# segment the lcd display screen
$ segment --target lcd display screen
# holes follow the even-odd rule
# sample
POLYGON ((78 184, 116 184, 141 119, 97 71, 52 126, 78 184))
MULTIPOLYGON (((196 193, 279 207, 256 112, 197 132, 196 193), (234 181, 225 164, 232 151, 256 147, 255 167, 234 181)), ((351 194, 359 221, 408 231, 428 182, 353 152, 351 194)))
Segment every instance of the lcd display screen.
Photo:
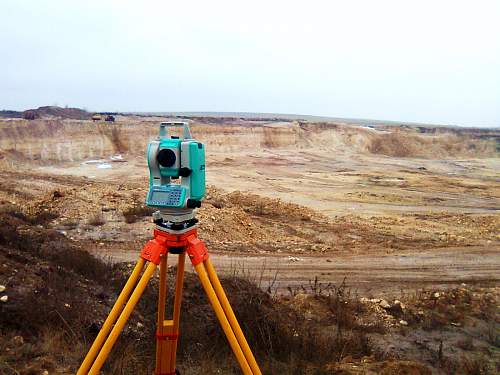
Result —
POLYGON ((166 201, 168 200, 170 196, 170 192, 158 191, 154 191, 151 198, 155 201, 166 201))

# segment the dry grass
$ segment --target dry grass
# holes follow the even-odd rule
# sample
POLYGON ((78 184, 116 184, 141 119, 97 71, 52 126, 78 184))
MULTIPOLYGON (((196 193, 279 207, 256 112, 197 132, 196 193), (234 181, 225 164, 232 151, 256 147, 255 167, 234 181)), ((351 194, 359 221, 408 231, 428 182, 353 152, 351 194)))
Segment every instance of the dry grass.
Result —
POLYGON ((440 340, 438 346, 426 346, 431 355, 430 363, 443 374, 498 374, 498 366, 492 353, 499 347, 498 343, 497 296, 494 288, 464 287, 438 291, 420 290, 413 295, 405 298, 407 308, 401 314, 402 319, 406 320, 412 328, 413 335, 420 330, 422 335, 440 340))
MULTIPOLYGON (((125 265, 111 266, 93 257, 56 232, 41 228, 30 228, 24 216, 15 212, 0 214, 0 263, 9 265, 0 269, 0 282, 8 279, 9 303, 0 306, 0 372, 7 375, 22 374, 39 374, 45 369, 51 374, 66 367, 66 373, 74 373, 130 272, 130 267, 125 265), (20 349, 9 353, 4 348, 11 347, 15 335, 23 335, 25 343, 20 349), (18 269, 17 273, 8 273, 13 269, 18 269)), ((369 333, 384 334, 384 326, 368 326, 357 318, 367 312, 366 307, 344 282, 339 285, 321 283, 316 279, 298 289, 291 289, 290 297, 277 299, 248 280, 229 275, 221 280, 243 329, 265 374, 332 374, 332 364, 342 364, 347 357, 360 362, 363 357, 377 355, 369 333), (305 315, 308 310, 314 311, 312 318, 305 315)), ((179 368, 183 374, 240 374, 239 369, 228 346, 227 341, 195 275, 186 274, 179 349, 179 368)), ((154 359, 154 337, 158 280, 154 278, 140 301, 103 370, 104 374, 151 374, 154 359)), ((433 293, 422 291, 415 295, 408 312, 403 312, 401 316, 414 324, 443 329, 442 323, 428 323, 415 310, 435 311, 441 315, 449 315, 449 321, 458 321, 461 313, 486 318, 493 314, 491 297, 481 297, 458 288, 441 295, 436 300, 433 293), (454 305, 459 315, 452 315, 446 305, 454 305)), ((436 351, 436 364, 444 373, 491 374, 491 368, 473 350, 457 360, 447 356, 447 348, 436 351)), ((474 349, 474 342, 465 342, 458 344, 466 349, 474 349)), ((169 278, 173 279, 175 270, 171 268, 169 278)), ((169 296, 173 295, 173 285, 170 285, 169 296)), ((492 340, 498 340, 497 336, 491 334, 492 340)))
POLYGON ((144 217, 151 216, 154 211, 155 213, 155 209, 152 208, 140 203, 136 203, 131 207, 123 211, 122 213, 125 219, 125 222, 130 224, 136 222, 144 217))
POLYGON ((63 220, 60 223, 60 225, 66 229, 70 230, 75 229, 78 227, 79 223, 79 221, 75 219, 68 218, 63 220))
POLYGON ((87 219, 87 224, 94 226, 101 226, 105 224, 106 222, 103 214, 102 211, 98 211, 94 213, 87 219))
POLYGON ((494 375, 498 374, 498 368, 493 368, 491 363, 485 355, 480 353, 462 355, 458 360, 447 358, 442 359, 438 367, 441 373, 452 375, 458 374, 465 375, 494 375))
POLYGON ((32 227, 29 221, 24 220, 21 214, 14 215, 2 213, 0 217, 0 263, 4 265, 0 270, 0 281, 7 286, 9 301, 0 306, 0 357, 0 373, 5 374, 41 374, 43 369, 50 371, 63 366, 75 366, 75 362, 80 360, 85 342, 81 340, 89 335, 89 328, 102 318, 108 308, 97 301, 110 298, 104 294, 102 285, 106 285, 113 274, 112 267, 93 257, 87 252, 80 249, 59 233, 38 227, 32 227), (24 343, 12 351, 14 336, 22 336, 24 343))
POLYGON ((58 217, 56 213, 48 211, 29 211, 24 212, 18 207, 14 205, 9 204, 5 204, 0 206, 0 215, 3 214, 14 217, 35 226, 38 225, 46 226, 49 222, 58 217))
POLYGON ((315 363, 320 363, 324 360, 330 362, 340 362, 347 356, 357 358, 372 355, 373 349, 367 334, 371 332, 383 333, 385 330, 383 325, 374 325, 368 326, 362 323, 358 318, 361 313, 365 312, 365 307, 347 285, 345 278, 341 284, 321 283, 316 279, 308 284, 294 289, 289 288, 293 303, 300 297, 299 301, 305 305, 301 308, 313 311, 317 318, 311 318, 312 322, 304 322, 302 328, 304 336, 298 351, 304 353, 303 361, 313 357, 315 363), (322 353, 328 353, 328 357, 322 357, 322 353))
POLYGON ((19 341, 21 336, 14 336, 10 335, 3 338, 6 340, 0 340, 0 351, 9 355, 0 355, 0 373, 7 375, 39 375, 46 371, 50 373, 61 373, 56 371, 62 368, 68 368, 81 358, 85 349, 80 341, 75 342, 74 337, 68 337, 64 331, 47 328, 40 331, 37 335, 34 343, 26 342, 21 345, 19 341))
POLYGON ((496 298, 490 293, 486 293, 469 288, 461 287, 439 292, 426 290, 421 290, 407 300, 410 306, 405 312, 402 318, 413 323, 420 324, 425 330, 438 330, 451 325, 463 325, 465 321, 468 317, 472 317, 486 321, 486 322, 495 321, 496 307, 496 298))
MULTIPOLYGON (((1 306, 0 323, 3 337, 0 344, 8 346, 13 336, 22 335, 25 342, 21 350, 2 358, 2 374, 39 374, 43 368, 51 372, 56 368, 66 367, 73 373, 86 349, 90 345, 118 292, 123 286, 130 269, 124 266, 116 267, 106 264, 77 247, 59 233, 44 229, 17 231, 25 222, 15 216, 3 214, 0 232, 0 262, 10 264, 9 269, 20 269, 9 281, 10 303, 1 306), (38 267, 25 267, 26 263, 38 267)), ((365 335, 348 328, 347 314, 338 314, 338 328, 325 332, 302 318, 299 312, 281 303, 249 281, 234 277, 228 277, 221 280, 250 343, 265 373, 295 374, 315 362, 317 367, 333 358, 340 359, 347 355, 358 357, 370 353, 370 344, 365 335)), ((187 273, 186 277, 181 327, 182 335, 179 345, 179 367, 184 374, 195 373, 202 362, 207 374, 238 374, 239 370, 227 343, 226 339, 195 275, 187 273)), ((103 369, 105 374, 145 374, 151 372, 154 361, 154 337, 157 294, 156 289, 158 280, 154 279, 142 298, 111 356, 103 369), (142 322, 143 328, 137 328, 137 322, 142 322)), ((341 292, 334 298, 344 298, 345 294, 341 292)), ((5 279, 0 271, 0 279, 5 279)))

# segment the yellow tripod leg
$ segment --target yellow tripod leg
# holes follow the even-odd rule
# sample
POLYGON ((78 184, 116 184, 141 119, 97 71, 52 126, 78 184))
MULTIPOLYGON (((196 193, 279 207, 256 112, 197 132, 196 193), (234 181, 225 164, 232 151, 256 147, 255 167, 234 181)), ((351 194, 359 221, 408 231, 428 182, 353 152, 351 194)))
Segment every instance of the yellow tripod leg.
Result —
POLYGON ((156 268, 156 264, 152 263, 149 263, 145 271, 124 308, 111 332, 108 337, 95 361, 88 373, 90 375, 98 375, 113 346, 118 338, 132 312, 144 291, 156 268))
MULTIPOLYGON (((159 283, 158 304, 157 327, 157 332, 163 335, 163 323, 165 319, 165 309, 167 289, 167 260, 168 252, 161 258, 160 265, 160 276, 159 283)), ((157 340, 156 355, 156 373, 160 372, 161 363, 162 355, 162 347, 161 343, 157 340)))
POLYGON ((217 317, 233 351, 244 375, 254 375, 242 350, 220 303, 208 276, 203 263, 197 263, 194 267, 200 279, 202 285, 211 303, 217 317))
POLYGON ((226 295, 210 259, 209 258, 204 261, 205 268, 211 283, 214 289, 218 299, 230 324, 233 331, 244 354, 252 370, 254 375, 262 375, 259 367, 243 333, 226 295))
MULTIPOLYGON (((182 300, 182 295, 184 279, 185 259, 185 252, 179 254, 178 260, 176 280, 175 293, 173 313, 173 333, 179 333, 180 317, 181 306, 182 300)), ((175 371, 176 363, 176 359, 177 347, 178 339, 172 344, 172 350, 170 360, 169 369, 170 373, 175 371)))
POLYGON ((145 263, 145 259, 139 258, 139 259, 124 287, 118 297, 113 307, 105 321, 101 329, 79 369, 76 375, 86 375, 94 360, 98 354, 106 338, 118 316, 122 310, 124 304, 128 298, 140 275, 145 263))
POLYGON ((179 254, 175 286, 175 294, 173 302, 173 316, 171 320, 164 320, 161 333, 164 336, 158 340, 157 344, 160 349, 157 353, 157 364, 155 374, 173 374, 176 369, 176 358, 178 339, 183 285, 184 279, 185 257, 185 253, 179 254))

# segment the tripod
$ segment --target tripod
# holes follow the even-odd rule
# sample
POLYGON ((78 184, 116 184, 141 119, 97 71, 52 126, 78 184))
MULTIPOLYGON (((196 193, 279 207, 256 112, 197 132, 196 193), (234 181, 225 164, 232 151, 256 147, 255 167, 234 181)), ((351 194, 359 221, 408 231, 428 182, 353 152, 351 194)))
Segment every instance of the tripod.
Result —
POLYGON ((197 274, 244 375, 261 375, 261 372, 236 318, 213 266, 211 262, 204 242, 199 239, 195 228, 190 228, 186 230, 167 230, 158 226, 154 231, 154 239, 150 240, 143 248, 138 261, 89 351, 79 369, 76 375, 98 375, 109 354, 158 265, 160 278, 159 285, 156 342, 156 356, 155 375, 173 375, 178 374, 176 367, 176 355, 179 332, 180 313, 184 275, 185 255, 187 254, 197 274), (178 261, 173 308, 173 316, 171 320, 165 320, 165 308, 167 288, 167 257, 169 253, 178 255, 178 261), (144 273, 140 276, 144 268, 144 273))

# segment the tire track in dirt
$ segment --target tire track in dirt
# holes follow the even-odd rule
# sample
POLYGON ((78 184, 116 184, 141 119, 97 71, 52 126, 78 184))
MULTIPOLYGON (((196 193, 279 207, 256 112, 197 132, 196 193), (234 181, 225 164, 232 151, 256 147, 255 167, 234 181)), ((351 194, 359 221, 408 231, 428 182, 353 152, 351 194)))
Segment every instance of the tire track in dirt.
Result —
MULTIPOLYGON (((348 286, 364 295, 393 295, 398 296, 401 292, 410 293, 420 288, 444 288, 457 286, 462 283, 473 284, 497 284, 500 280, 500 245, 486 247, 463 247, 440 249, 431 249, 426 251, 406 253, 402 255, 359 255, 355 256, 331 254, 327 256, 319 255, 262 255, 256 256, 241 254, 228 254, 212 252, 211 258, 220 275, 235 274, 250 278, 265 289, 269 287, 278 294, 287 293, 288 288, 309 288, 316 278, 318 283, 325 285, 331 283, 339 285, 345 277, 348 286)), ((94 249, 93 253, 115 262, 134 262, 137 258, 141 249, 120 251, 100 248, 94 249)), ((177 260, 171 256, 170 261, 173 265, 177 260)), ((191 267, 187 267, 188 272, 192 272, 191 267)))

